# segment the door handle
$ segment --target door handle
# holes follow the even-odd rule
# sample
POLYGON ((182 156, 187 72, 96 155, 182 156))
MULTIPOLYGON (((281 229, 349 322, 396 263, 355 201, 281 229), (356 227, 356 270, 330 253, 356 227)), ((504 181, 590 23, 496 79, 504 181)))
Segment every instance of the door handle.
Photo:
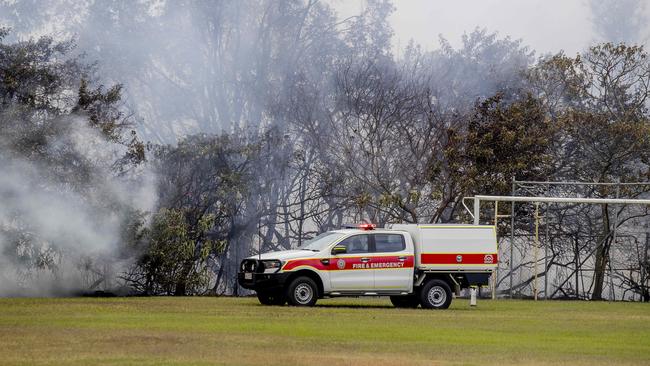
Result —
POLYGON ((399 261, 404 261, 406 260, 406 256, 400 256, 398 257, 399 261))
POLYGON ((370 261, 370 258, 366 257, 362 257, 364 258, 361 258, 361 262, 365 263, 370 261))

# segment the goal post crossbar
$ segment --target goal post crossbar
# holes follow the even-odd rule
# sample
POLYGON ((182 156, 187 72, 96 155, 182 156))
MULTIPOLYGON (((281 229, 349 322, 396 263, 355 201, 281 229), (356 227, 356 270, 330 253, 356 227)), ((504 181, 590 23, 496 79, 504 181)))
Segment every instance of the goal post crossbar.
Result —
POLYGON ((466 199, 474 199, 473 215, 470 211, 470 214, 472 214, 475 226, 479 224, 479 214, 481 201, 494 202, 529 202, 533 203, 537 202, 556 203, 575 203, 598 204, 627 204, 650 205, 650 199, 633 199, 611 198, 595 198, 573 197, 545 197, 523 196, 501 196, 477 195, 473 197, 466 197, 466 199))

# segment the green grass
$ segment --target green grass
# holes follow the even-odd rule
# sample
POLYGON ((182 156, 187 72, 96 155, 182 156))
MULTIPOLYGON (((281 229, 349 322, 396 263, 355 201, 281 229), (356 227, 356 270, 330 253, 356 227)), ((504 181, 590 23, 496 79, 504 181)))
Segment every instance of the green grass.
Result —
POLYGON ((650 304, 590 302, 479 301, 478 308, 469 308, 467 300, 457 299, 448 311, 393 309, 387 299, 345 299, 323 300, 314 308, 272 307, 260 306, 255 298, 151 298, 0 299, 0 364, 21 365, 77 364, 140 365, 197 365, 232 364, 253 365, 374 365, 489 364, 636 364, 650 364, 650 304))

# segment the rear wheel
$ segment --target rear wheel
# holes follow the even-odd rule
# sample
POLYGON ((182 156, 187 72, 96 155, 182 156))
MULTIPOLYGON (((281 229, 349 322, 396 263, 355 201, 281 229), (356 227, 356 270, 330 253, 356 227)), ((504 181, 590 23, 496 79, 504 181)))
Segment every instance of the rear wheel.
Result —
POLYGON ((420 301, 423 308, 434 309, 446 309, 450 306, 452 299, 452 293, 448 284, 444 281, 438 279, 434 279, 427 282, 420 292, 420 301))
POLYGON ((268 293, 264 292, 258 292, 257 295, 259 302, 264 305, 283 305, 286 303, 286 299, 280 290, 279 292, 268 293))
POLYGON ((287 289, 286 296, 290 304, 296 306, 314 306, 318 297, 318 287, 314 280, 308 277, 298 277, 291 282, 287 289))
POLYGON ((393 305, 397 308, 415 308, 419 305, 420 301, 417 296, 412 295, 409 295, 405 296, 390 296, 390 300, 393 305))

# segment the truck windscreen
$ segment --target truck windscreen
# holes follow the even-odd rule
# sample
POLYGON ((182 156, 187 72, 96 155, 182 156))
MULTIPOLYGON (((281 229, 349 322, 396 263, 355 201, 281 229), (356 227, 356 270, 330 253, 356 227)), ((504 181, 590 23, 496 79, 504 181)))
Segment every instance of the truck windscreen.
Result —
POLYGON ((341 238, 345 235, 344 233, 330 232, 326 232, 321 234, 306 242, 303 246, 299 247, 299 249, 303 250, 320 251, 326 248, 330 244, 335 241, 341 238))

